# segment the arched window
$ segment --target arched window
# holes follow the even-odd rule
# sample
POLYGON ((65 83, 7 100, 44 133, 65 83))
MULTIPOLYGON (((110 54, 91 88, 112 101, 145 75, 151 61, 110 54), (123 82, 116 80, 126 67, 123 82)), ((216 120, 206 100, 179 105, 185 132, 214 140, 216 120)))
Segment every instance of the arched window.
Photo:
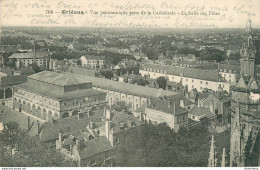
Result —
POLYGON ((12 91, 9 87, 7 90, 6 88, 5 94, 5 98, 11 98, 12 96, 12 91))
POLYGON ((66 112, 64 114, 63 112, 62 118, 65 118, 69 116, 69 114, 70 113, 66 112))

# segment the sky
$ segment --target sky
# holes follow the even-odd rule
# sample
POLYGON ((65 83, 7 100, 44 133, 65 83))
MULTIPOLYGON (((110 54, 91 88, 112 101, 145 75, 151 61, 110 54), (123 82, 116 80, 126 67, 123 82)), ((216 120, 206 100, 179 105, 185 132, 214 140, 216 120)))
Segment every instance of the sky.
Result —
POLYGON ((91 27, 100 27, 145 28, 244 28, 248 19, 251 19, 253 28, 260 28, 260 0, 141 0, 143 1, 137 0, 82 0, 1 0, 1 10, 0 26, 48 26, 91 27))

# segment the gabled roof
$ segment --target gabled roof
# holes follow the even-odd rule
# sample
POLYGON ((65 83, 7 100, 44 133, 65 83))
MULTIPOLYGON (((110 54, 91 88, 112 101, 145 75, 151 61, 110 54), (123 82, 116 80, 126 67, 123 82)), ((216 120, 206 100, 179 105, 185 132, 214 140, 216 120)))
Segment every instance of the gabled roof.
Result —
POLYGON ((250 89, 256 89, 254 90, 260 89, 259 83, 258 83, 254 77, 251 77, 249 82, 248 85, 250 89))
POLYGON ((31 68, 33 67, 22 67, 21 70, 21 75, 28 75, 35 74, 35 71, 31 68))
POLYGON ((199 107, 195 105, 190 109, 189 114, 190 114, 198 116, 203 116, 209 118, 213 117, 215 115, 209 110, 211 109, 203 107, 199 107))
MULTIPOLYGON (((83 130, 86 131, 86 128, 90 121, 91 122, 98 122, 98 119, 99 121, 101 115, 103 115, 103 111, 102 109, 102 113, 98 112, 95 113, 95 116, 91 116, 91 117, 84 116, 79 119, 78 120, 78 116, 73 116, 65 118, 62 118, 57 120, 53 120, 53 123, 49 122, 46 122, 42 125, 41 138, 40 138, 42 142, 53 140, 58 138, 60 132, 63 133, 73 134, 74 133, 79 130, 83 130)), ((104 122, 102 122, 100 123, 104 124, 104 122)))
POLYGON ((237 84, 237 87, 244 88, 248 87, 247 86, 243 76, 241 76, 237 84))
POLYGON ((181 114, 187 111, 185 110, 187 109, 185 109, 181 107, 177 104, 176 103, 174 104, 173 102, 164 100, 157 99, 155 100, 151 100, 151 105, 148 105, 147 108, 148 108, 159 111, 169 114, 176 115, 181 114), (171 102, 171 104, 168 103, 171 102))
POLYGON ((94 155, 107 151, 114 149, 108 140, 105 136, 100 136, 102 137, 95 138, 91 140, 81 143, 78 144, 82 146, 79 146, 78 148, 78 152, 81 160, 83 160, 94 155))

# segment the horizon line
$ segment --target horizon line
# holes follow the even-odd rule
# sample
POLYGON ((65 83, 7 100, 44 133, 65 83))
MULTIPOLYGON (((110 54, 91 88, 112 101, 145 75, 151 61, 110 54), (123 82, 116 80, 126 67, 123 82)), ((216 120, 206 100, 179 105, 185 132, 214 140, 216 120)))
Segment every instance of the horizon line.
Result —
MULTIPOLYGON (((119 29, 117 28, 122 29, 247 29, 244 27, 188 27, 190 28, 185 27, 181 27, 177 28, 178 27, 90 27, 92 26, 87 27, 75 26, 0 26, 0 28, 11 27, 41 27, 50 28, 54 27, 59 28, 59 27, 68 28, 82 28, 80 29, 89 28, 100 28, 111 29, 109 28, 115 29, 119 29)), ((260 29, 260 27, 253 27, 253 30, 258 29, 260 29)))

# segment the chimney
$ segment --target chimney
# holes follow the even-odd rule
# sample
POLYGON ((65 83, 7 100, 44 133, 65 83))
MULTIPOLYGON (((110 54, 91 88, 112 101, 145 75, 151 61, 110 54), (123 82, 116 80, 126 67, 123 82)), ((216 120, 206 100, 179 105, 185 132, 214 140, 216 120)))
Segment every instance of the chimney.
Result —
POLYGON ((77 116, 78 120, 80 120, 80 113, 78 113, 77 116))
POLYGON ((132 74, 134 74, 134 70, 132 70, 132 74))
POLYGON ((106 120, 110 120, 110 119, 111 115, 110 117, 111 112, 110 114, 110 109, 106 109, 106 120))
POLYGON ((215 116, 214 107, 214 102, 212 100, 210 103, 210 110, 215 116))
POLYGON ((89 128, 92 129, 93 129, 94 125, 94 123, 92 122, 89 123, 89 128))
POLYGON ((168 101, 168 108, 172 107, 171 106, 171 101, 168 101))
MULTIPOLYGON (((87 116, 90 117, 90 110, 87 111, 87 116)), ((80 115, 78 118, 80 119, 80 115)))
POLYGON ((111 128, 111 121, 110 120, 106 120, 105 125, 105 129, 106 137, 109 141, 109 137, 111 128))
POLYGON ((30 117, 28 115, 28 132, 30 129, 30 117))
POLYGON ((151 104, 151 100, 150 96, 147 100, 147 104, 150 105, 151 104))
POLYGON ((62 139, 62 135, 63 134, 59 133, 59 143, 61 143, 62 139))
POLYGON ((104 108, 103 116, 105 117, 106 115, 106 105, 104 108))
POLYGON ((76 140, 76 144, 75 144, 78 148, 79 146, 79 142, 80 141, 76 140))
POLYGON ((223 89, 220 85, 218 88, 218 92, 222 92, 223 90, 223 89))
POLYGON ((73 153, 72 149, 72 145, 70 145, 70 153, 71 157, 73 153))
POLYGON ((184 100, 180 100, 180 107, 184 108, 185 107, 184 104, 184 100))

